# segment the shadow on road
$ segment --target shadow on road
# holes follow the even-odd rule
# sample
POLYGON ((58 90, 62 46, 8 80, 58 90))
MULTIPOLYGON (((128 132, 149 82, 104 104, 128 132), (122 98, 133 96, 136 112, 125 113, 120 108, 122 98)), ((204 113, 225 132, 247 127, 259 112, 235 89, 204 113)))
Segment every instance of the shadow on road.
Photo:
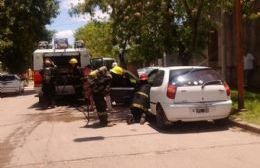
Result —
POLYGON ((88 137, 78 138, 74 139, 74 142, 81 142, 96 141, 102 140, 106 139, 102 136, 98 136, 94 137, 88 137))
MULTIPOLYGON (((85 105, 85 101, 82 99, 78 99, 72 96, 67 96, 63 97, 59 97, 55 98, 55 106, 58 107, 64 106, 65 107, 73 107, 75 108, 80 107, 84 105, 85 105)), ((27 108, 31 109, 42 110, 46 110, 50 108, 51 107, 46 107, 45 103, 41 103, 37 102, 33 104, 29 107, 27 108)))
POLYGON ((155 119, 150 119, 148 125, 159 132, 165 134, 179 134, 194 133, 213 132, 220 131, 224 131, 229 129, 232 125, 228 120, 228 122, 221 125, 213 122, 204 121, 194 122, 176 122, 169 125, 164 129, 159 129, 157 128, 155 119))
POLYGON ((74 139, 74 142, 85 142, 92 141, 103 140, 107 139, 122 138, 134 137, 141 136, 148 136, 152 135, 159 134, 158 132, 152 132, 150 133, 131 134, 126 134, 122 135, 110 136, 105 137, 101 136, 90 137, 86 137, 78 138, 74 139))

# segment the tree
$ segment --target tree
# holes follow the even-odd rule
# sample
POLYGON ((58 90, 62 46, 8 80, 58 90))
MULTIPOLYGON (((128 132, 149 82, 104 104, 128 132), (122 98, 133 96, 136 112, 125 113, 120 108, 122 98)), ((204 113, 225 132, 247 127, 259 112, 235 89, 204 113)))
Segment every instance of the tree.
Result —
POLYGON ((46 1, 38 0, 25 0, 21 1, 9 0, 1 0, 0 7, 0 21, 1 25, 0 32, 0 59, 5 67, 11 72, 17 73, 22 72, 28 68, 31 64, 32 59, 31 55, 36 45, 39 40, 49 40, 51 33, 45 29, 45 25, 50 23, 51 18, 55 17, 58 13, 58 0, 44 0, 46 1))
MULTIPOLYGON (((128 55, 132 60, 143 60, 150 61, 161 56, 165 53, 168 55, 172 55, 177 52, 181 55, 186 55, 188 58, 186 63, 189 64, 189 59, 194 56, 201 55, 201 53, 208 43, 208 35, 210 31, 220 25, 216 19, 218 11, 222 8, 228 11, 233 11, 233 0, 168 0, 146 0, 142 1, 136 0, 85 0, 85 2, 71 9, 73 13, 88 13, 93 15, 97 7, 106 12, 111 11, 111 18, 113 34, 113 44, 118 45, 121 49, 124 56, 127 46, 129 46, 128 55)), ((253 4, 255 0, 243 0, 244 8, 247 13, 251 10, 246 10, 253 4)))
POLYGON ((106 56, 110 56, 114 57, 113 48, 113 46, 111 42, 112 41, 111 28, 111 24, 107 22, 98 22, 92 21, 94 22, 89 23, 83 27, 79 28, 76 32, 74 36, 75 36, 76 40, 83 40, 85 43, 88 49, 90 54, 94 57, 106 56))

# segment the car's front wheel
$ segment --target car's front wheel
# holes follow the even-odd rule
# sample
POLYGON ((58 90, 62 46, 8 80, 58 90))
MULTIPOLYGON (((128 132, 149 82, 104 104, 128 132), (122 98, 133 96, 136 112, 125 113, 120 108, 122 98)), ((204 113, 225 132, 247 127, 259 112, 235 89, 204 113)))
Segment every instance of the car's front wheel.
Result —
POLYGON ((166 127, 166 121, 167 121, 163 110, 161 106, 159 104, 156 109, 156 124, 159 129, 165 129, 166 127))

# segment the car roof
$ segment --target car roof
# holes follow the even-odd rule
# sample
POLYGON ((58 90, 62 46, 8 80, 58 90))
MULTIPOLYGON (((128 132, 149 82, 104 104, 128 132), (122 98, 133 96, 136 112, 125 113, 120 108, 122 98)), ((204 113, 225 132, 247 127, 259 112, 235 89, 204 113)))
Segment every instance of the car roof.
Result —
POLYGON ((4 73, 6 74, 0 74, 2 76, 17 76, 14 74, 10 74, 4 73))
POLYGON ((172 70, 187 69, 205 69, 210 67, 202 66, 171 66, 169 67, 158 67, 158 69, 165 70, 172 70))

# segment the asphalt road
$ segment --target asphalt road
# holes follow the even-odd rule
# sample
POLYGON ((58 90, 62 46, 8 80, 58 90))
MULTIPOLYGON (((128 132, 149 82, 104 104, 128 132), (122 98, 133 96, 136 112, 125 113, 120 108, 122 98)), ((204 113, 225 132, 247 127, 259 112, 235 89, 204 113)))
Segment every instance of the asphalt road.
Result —
POLYGON ((96 122, 96 116, 94 112, 90 114, 91 118, 90 123, 86 126, 86 121, 82 112, 85 108, 68 102, 59 102, 59 106, 53 109, 44 110, 39 107, 37 100, 32 90, 27 89, 22 96, 10 95, 0 99, 0 167, 17 168, 86 168, 97 168, 101 167, 112 168, 136 167, 147 168, 167 167, 188 168, 210 168, 218 167, 236 168, 240 167, 247 168, 260 168, 260 162, 259 158, 260 148, 260 136, 229 125, 220 126, 213 123, 207 122, 178 124, 174 125, 166 131, 158 131, 155 127, 153 121, 148 122, 144 125, 135 124, 131 125, 127 125, 124 120, 128 109, 116 108, 109 116, 113 124, 109 127, 101 128, 96 122))

